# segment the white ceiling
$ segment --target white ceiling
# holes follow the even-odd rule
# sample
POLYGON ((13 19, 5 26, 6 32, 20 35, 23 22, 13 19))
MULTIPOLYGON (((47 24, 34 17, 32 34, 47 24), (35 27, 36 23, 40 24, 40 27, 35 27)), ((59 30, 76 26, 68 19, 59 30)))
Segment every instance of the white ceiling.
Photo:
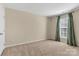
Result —
POLYGON ((72 11, 77 7, 79 6, 79 4, 77 3, 7 3, 3 5, 7 8, 17 9, 18 10, 25 11, 38 15, 45 16, 49 16, 58 15, 64 13, 66 13, 72 11))

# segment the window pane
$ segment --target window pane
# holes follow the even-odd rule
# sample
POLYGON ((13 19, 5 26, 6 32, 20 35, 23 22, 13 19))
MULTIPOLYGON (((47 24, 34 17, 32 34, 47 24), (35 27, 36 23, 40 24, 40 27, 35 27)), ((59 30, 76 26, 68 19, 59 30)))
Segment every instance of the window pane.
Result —
POLYGON ((65 37, 67 37, 67 33, 68 25, 68 15, 64 15, 60 17, 60 22, 59 27, 60 25, 60 38, 65 37))

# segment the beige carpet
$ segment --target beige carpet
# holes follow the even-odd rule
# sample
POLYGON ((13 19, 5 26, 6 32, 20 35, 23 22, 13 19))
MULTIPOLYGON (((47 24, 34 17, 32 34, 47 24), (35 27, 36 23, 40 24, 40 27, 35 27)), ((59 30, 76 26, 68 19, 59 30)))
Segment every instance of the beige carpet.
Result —
POLYGON ((2 56, 75 56, 79 55, 79 47, 72 47, 64 43, 54 41, 50 40, 43 40, 45 41, 41 41, 33 43, 27 44, 19 45, 12 47, 7 48, 3 51, 2 56))

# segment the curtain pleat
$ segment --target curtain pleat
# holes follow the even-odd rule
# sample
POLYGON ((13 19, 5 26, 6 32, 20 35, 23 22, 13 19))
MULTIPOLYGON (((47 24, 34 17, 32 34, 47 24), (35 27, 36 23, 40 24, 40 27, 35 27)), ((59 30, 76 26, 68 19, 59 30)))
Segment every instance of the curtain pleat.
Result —
POLYGON ((74 28, 73 16, 72 13, 69 13, 69 17, 68 24, 68 31, 67 44, 68 44, 72 46, 77 46, 75 35, 74 28))
POLYGON ((55 40, 57 41, 61 41, 60 40, 59 28, 60 17, 59 15, 57 21, 56 32, 56 36, 55 40))

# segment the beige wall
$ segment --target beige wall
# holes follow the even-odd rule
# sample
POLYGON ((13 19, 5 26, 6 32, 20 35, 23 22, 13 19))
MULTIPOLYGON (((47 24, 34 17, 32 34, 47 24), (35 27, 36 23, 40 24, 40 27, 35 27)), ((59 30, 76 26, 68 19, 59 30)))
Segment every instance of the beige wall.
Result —
POLYGON ((79 45, 79 10, 74 12, 73 13, 74 23, 75 33, 77 41, 78 47, 79 45))
MULTIPOLYGON (((31 42, 36 41, 47 39, 55 39, 56 31, 56 24, 57 20, 56 16, 52 17, 52 20, 48 19, 47 21, 46 18, 46 17, 41 16, 37 16, 26 12, 20 11, 15 10, 6 8, 5 13, 6 11, 6 17, 5 15, 6 23, 6 41, 5 45, 8 46, 16 45, 19 44, 23 43, 27 43, 31 42), (46 29, 47 31, 47 37, 46 34, 46 29)), ((78 44, 79 42, 79 10, 74 12, 73 13, 74 23, 76 36, 77 42, 78 44)))
POLYGON ((6 14, 5 12, 6 16, 5 15, 6 22, 5 20, 6 24, 6 33, 5 37, 6 35, 5 39, 6 41, 5 45, 7 46, 11 46, 23 43, 27 43, 36 41, 45 40, 46 38, 46 25, 47 21, 46 23, 46 17, 33 15, 29 13, 21 11, 14 10, 12 9, 6 8, 5 10, 6 14))
POLYGON ((46 24, 48 24, 47 29, 47 37, 48 39, 52 39, 55 40, 56 30, 57 17, 55 16, 53 17, 52 18, 47 20, 48 23, 46 24))

